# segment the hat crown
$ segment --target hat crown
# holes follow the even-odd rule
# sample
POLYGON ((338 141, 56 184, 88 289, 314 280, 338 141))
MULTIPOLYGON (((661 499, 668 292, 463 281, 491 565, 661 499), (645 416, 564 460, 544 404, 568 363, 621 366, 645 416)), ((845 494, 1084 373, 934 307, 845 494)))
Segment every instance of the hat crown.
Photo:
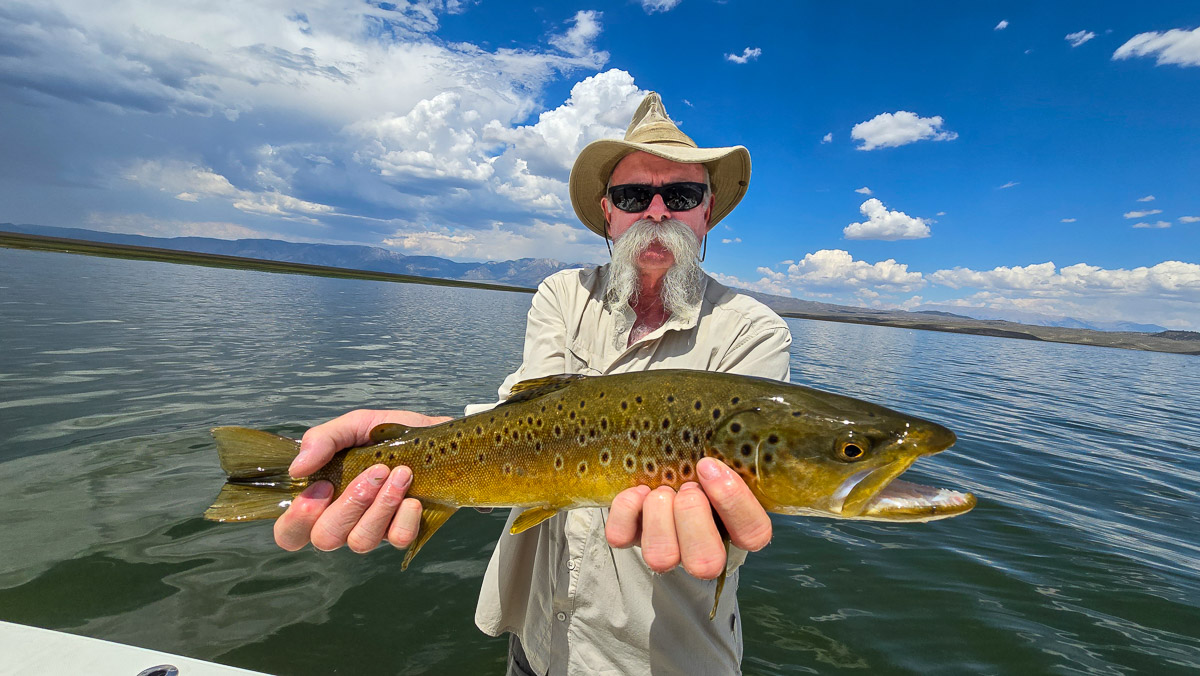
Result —
POLYGON ((667 114, 661 99, 657 93, 651 92, 643 100, 635 112, 625 135, 625 140, 629 142, 674 145, 696 148, 697 144, 679 129, 667 114))

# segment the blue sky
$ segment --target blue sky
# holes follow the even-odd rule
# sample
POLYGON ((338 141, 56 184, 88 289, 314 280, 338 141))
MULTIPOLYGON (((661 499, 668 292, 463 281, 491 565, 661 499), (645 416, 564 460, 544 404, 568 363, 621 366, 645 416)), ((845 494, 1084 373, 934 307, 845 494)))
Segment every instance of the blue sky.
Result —
POLYGON ((492 1, 373 4, 332 1, 157 3, 146 0, 17 2, 0 9, 0 220, 170 236, 254 237, 374 245, 465 260, 549 257, 570 262, 604 261, 605 245, 575 220, 566 196, 566 177, 577 150, 595 138, 619 136, 642 94, 657 90, 682 128, 703 145, 744 144, 751 151, 755 172, 747 198, 711 235, 707 269, 731 284, 803 298, 884 308, 944 307, 970 314, 1019 311, 1200 329, 1200 5, 1193 2, 921 3, 757 3, 703 0, 539 5, 492 1))

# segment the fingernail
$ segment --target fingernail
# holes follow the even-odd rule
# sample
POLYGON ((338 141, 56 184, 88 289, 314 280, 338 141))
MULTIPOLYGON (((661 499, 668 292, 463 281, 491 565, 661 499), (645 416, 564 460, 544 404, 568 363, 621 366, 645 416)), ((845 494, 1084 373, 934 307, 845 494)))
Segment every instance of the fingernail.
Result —
POLYGON ((315 484, 311 490, 310 497, 317 499, 324 499, 329 497, 332 495, 333 487, 331 483, 324 481, 322 481, 315 484))
POLYGON ((367 478, 370 483, 377 486, 382 484, 387 478, 390 472, 390 469, 384 465, 374 465, 368 471, 367 478))
POLYGON ((697 464, 697 470, 703 478, 712 480, 720 478, 722 474, 722 470, 719 461, 709 458, 704 458, 697 464))
POLYGON ((412 479, 412 471, 403 465, 394 471, 391 476, 391 485, 399 489, 407 489, 412 479))
POLYGON ((302 464, 308 457, 310 455, 307 451, 301 450, 296 456, 289 467, 289 475, 295 476, 293 469, 302 464))

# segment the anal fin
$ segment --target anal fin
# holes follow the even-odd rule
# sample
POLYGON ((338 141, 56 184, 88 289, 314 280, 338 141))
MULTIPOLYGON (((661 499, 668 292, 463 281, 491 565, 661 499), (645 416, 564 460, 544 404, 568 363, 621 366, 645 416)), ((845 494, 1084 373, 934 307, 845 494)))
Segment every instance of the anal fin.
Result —
POLYGON ((560 510, 556 507, 546 506, 530 507, 523 511, 514 521, 510 529, 510 533, 515 535, 525 531, 556 515, 560 510))
POLYGON ((422 547, 437 530, 457 511, 457 507, 431 503, 424 506, 421 514, 419 530, 416 538, 409 547, 401 566, 401 571, 406 570, 409 564, 422 547))
POLYGON ((730 539, 726 535, 723 539, 726 557, 726 564, 722 569, 718 577, 715 592, 714 603, 709 618, 711 622, 715 618, 720 599, 726 580, 728 568, 728 560, 730 545, 730 539))

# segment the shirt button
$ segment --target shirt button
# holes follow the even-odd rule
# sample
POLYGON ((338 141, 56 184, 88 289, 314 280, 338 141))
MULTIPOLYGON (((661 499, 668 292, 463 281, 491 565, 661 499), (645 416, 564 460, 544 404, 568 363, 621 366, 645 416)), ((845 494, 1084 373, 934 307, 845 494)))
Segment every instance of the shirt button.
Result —
POLYGON ((562 612, 558 612, 556 616, 559 621, 565 621, 566 619, 566 614, 562 612))
POLYGON ((569 560, 567 564, 567 566, 569 570, 573 570, 576 568, 576 564, 574 560, 569 560))

